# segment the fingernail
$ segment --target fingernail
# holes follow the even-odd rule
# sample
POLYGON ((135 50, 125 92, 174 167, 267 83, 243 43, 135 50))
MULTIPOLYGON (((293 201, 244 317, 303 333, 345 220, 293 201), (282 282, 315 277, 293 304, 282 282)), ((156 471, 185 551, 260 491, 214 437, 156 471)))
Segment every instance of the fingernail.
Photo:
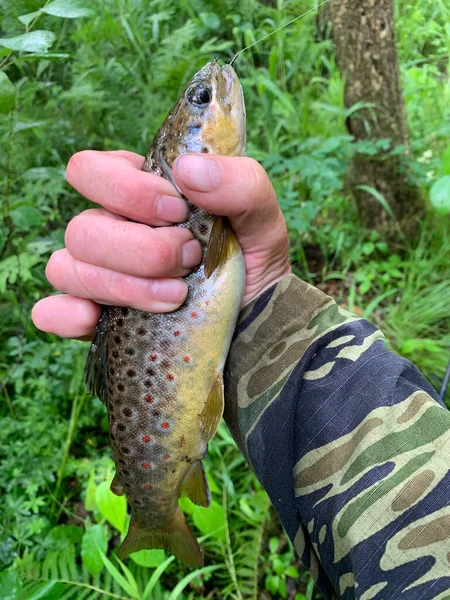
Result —
POLYGON ((187 204, 183 199, 172 196, 163 195, 158 198, 156 205, 156 213, 158 217, 164 220, 172 222, 183 222, 188 218, 189 212, 187 204))
POLYGON ((209 157, 190 155, 182 155, 176 162, 176 167, 177 173, 182 182, 190 189, 201 192, 209 192, 217 190, 221 183, 221 173, 219 164, 213 157, 209 157))
POLYGON ((202 254, 200 245, 197 240, 192 240, 185 243, 182 248, 182 266, 185 268, 191 268, 197 265, 201 262, 202 254))
POLYGON ((152 288, 153 298, 162 302, 179 304, 183 302, 187 293, 187 285, 182 279, 157 279, 153 281, 152 288))

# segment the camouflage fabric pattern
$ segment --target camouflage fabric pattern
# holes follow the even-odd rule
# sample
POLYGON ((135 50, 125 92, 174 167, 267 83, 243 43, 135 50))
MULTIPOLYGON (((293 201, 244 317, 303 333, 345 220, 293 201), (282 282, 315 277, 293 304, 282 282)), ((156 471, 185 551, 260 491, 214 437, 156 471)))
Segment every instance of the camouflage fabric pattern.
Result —
POLYGON ((268 290, 241 313, 226 370, 226 420, 238 444, 269 495, 285 528, 305 566, 315 579, 325 598, 394 600, 450 600, 450 413, 442 404, 433 388, 411 363, 386 349, 382 334, 371 324, 339 308, 331 298, 293 276, 288 276, 268 290))

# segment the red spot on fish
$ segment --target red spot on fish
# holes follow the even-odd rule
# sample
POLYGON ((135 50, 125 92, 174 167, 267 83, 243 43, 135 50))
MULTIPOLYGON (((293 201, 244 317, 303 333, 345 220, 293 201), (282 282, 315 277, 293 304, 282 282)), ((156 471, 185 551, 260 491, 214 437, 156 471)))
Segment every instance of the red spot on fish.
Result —
POLYGON ((191 361, 190 360, 189 356, 184 356, 183 360, 187 363, 191 361))
POLYGON ((142 468, 146 469, 150 469, 151 467, 152 466, 148 463, 143 463, 142 466, 142 468))
POLYGON ((157 354, 154 353, 150 355, 149 358, 152 362, 155 362, 157 359, 157 354))
POLYGON ((151 438, 150 437, 149 435, 144 435, 143 437, 143 441, 145 442, 149 442, 151 438))
POLYGON ((166 498, 161 498, 161 502, 166 502, 166 498))
POLYGON ((145 397, 145 401, 149 403, 152 403, 153 401, 153 397, 150 395, 146 395, 145 397))
POLYGON ((175 330, 173 334, 174 336, 178 337, 180 334, 181 333, 180 330, 175 330))
POLYGON ((169 455, 167 454, 166 453, 163 457, 164 461, 165 460, 169 459, 169 455))
POLYGON ((163 422, 162 421, 161 426, 164 429, 168 429, 170 426, 171 425, 167 422, 163 422))
POLYGON ((150 490, 152 489, 152 486, 150 485, 145 485, 145 489, 150 490))
POLYGON ((194 318, 198 318, 198 313, 196 312, 191 312, 191 317, 194 318))
POLYGON ((210 301, 211 300, 206 300, 205 303, 205 305, 209 305, 210 301))
POLYGON ((169 381, 173 381, 174 377, 174 375, 172 374, 167 374, 167 378, 169 381))

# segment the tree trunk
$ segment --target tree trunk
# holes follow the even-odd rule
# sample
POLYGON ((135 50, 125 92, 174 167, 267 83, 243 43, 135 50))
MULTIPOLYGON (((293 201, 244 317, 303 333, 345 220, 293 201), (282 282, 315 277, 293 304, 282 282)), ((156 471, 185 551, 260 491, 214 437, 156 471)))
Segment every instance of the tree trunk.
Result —
POLYGON ((405 163, 409 140, 404 103, 401 90, 396 47, 396 35, 392 0, 331 0, 328 6, 333 28, 333 38, 336 46, 337 62, 345 81, 345 107, 349 109, 360 102, 373 104, 373 108, 360 109, 352 113, 346 124, 355 141, 370 139, 374 140, 388 138, 392 141, 391 147, 404 146, 406 151, 396 156, 381 151, 374 157, 358 154, 354 157, 350 175, 350 181, 361 219, 364 224, 381 232, 394 231, 395 224, 383 206, 380 194, 389 205, 401 227, 408 232, 413 232, 418 216, 423 210, 423 203, 418 189, 409 183, 405 163), (374 195, 358 186, 366 186, 376 191, 374 195))

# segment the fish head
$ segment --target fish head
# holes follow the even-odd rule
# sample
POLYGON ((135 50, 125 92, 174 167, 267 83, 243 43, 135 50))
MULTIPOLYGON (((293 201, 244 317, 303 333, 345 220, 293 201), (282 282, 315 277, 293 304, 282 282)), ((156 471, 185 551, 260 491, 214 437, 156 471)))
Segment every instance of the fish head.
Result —
POLYGON ((188 152, 208 153, 229 156, 240 156, 245 153, 246 135, 244 98, 240 82, 232 66, 228 64, 221 68, 216 60, 207 64, 195 74, 185 89, 183 94, 170 112, 155 139, 152 149, 161 163, 170 169, 178 156, 188 152))

